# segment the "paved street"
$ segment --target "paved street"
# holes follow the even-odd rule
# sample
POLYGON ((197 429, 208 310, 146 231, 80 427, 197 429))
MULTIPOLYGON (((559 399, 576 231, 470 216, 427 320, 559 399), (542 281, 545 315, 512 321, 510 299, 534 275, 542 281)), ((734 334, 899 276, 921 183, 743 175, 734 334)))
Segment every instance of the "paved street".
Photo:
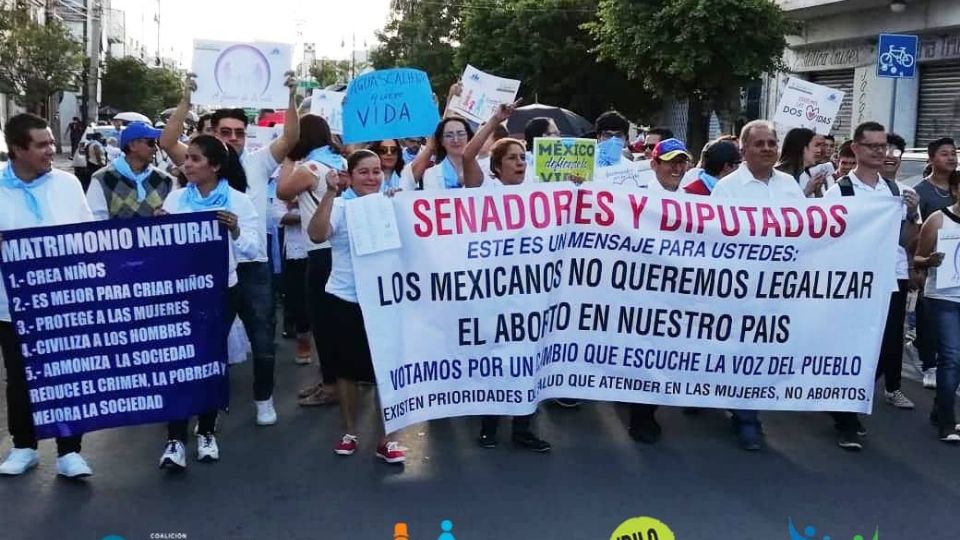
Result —
MULTIPOLYGON (((83 484, 55 479, 53 444, 43 442, 41 466, 23 477, 0 479, 0 521, 4 539, 45 539, 98 540, 112 533, 127 539, 148 539, 152 533, 184 533, 188 539, 391 539, 395 521, 408 522, 412 539, 436 539, 443 519, 452 519, 457 540, 607 539, 618 524, 631 516, 651 515, 670 525, 679 539, 788 539, 787 518, 841 540, 863 533, 869 539, 877 525, 886 539, 931 540, 956 538, 955 518, 960 496, 960 449, 940 444, 925 419, 933 393, 909 380, 904 390, 920 404, 916 411, 899 411, 880 402, 866 423, 870 432, 863 454, 848 454, 835 447, 832 423, 824 414, 765 414, 769 449, 754 455, 738 450, 724 414, 713 410, 689 417, 672 408, 660 412, 666 435, 661 444, 650 447, 631 442, 623 428, 624 412, 608 404, 591 404, 574 411, 545 406, 538 422, 542 433, 555 447, 550 455, 534 455, 505 445, 489 451, 476 447, 477 419, 438 421, 408 429, 402 439, 410 449, 406 467, 388 466, 373 459, 372 428, 361 434, 361 450, 352 457, 335 456, 331 449, 339 434, 337 409, 299 409, 293 394, 315 376, 315 366, 301 367, 292 364, 292 342, 283 341, 278 370, 278 425, 259 429, 253 422, 249 364, 233 369, 234 409, 223 419, 219 435, 222 458, 215 466, 191 462, 185 475, 170 476, 155 469, 166 436, 163 426, 147 426, 98 432, 85 437, 84 452, 97 474, 83 484)), ((366 399, 368 426, 373 422, 372 399, 366 399)))

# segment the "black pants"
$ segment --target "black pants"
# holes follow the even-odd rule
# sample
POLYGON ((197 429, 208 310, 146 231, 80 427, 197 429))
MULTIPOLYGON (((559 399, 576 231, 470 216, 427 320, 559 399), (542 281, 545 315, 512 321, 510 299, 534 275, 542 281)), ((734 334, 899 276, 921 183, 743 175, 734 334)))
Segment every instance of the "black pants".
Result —
POLYGON ((877 366, 876 379, 883 377, 886 391, 893 392, 901 388, 901 383, 903 356, 904 325, 906 313, 906 304, 908 285, 908 280, 898 280, 899 290, 891 294, 888 315, 884 330, 880 354, 877 366))
POLYGON ((308 259, 286 259, 283 273, 285 327, 302 334, 310 331, 310 322, 307 309, 307 273, 308 259))
POLYGON ((918 294, 915 313, 916 313, 916 337, 914 341, 923 370, 925 371, 936 367, 937 359, 938 335, 936 321, 930 308, 924 300, 922 289, 918 294))
MULTIPOLYGON (((239 287, 235 286, 228 289, 223 321, 222 338, 225 343, 228 338, 230 329, 237 315, 240 303, 239 287)), ((181 420, 176 420, 168 423, 168 440, 175 440, 186 443, 188 435, 189 418, 181 420)), ((198 415, 198 435, 211 435, 215 430, 218 410, 204 412, 198 415)))
MULTIPOLYGON (((513 434, 531 433, 532 421, 535 415, 517 416, 513 416, 512 425, 513 434)), ((481 433, 490 436, 495 436, 497 430, 500 416, 483 416, 481 422, 481 433)))
POLYGON ((659 406, 648 404, 639 403, 629 404, 629 425, 630 429, 636 428, 643 424, 654 420, 654 415, 659 406))
POLYGON ((244 262, 237 265, 238 284, 236 288, 238 292, 237 314, 241 320, 250 341, 253 355, 253 385, 254 401, 265 401, 272 397, 274 386, 275 358, 275 330, 276 308, 273 286, 273 273, 268 262, 244 262))
POLYGON ((332 385, 336 383, 335 369, 330 364, 329 354, 324 353, 325 348, 321 342, 321 336, 324 335, 327 322, 328 311, 325 289, 332 267, 332 257, 330 248, 311 250, 308 257, 306 288, 310 326, 312 329, 322 377, 323 384, 332 385))
MULTIPOLYGON (((2 354, 7 375, 6 400, 8 420, 8 428, 13 440, 14 448, 37 448, 37 440, 35 435, 23 358, 21 354, 19 341, 13 326, 10 322, 0 322, 0 350, 2 354)), ((74 452, 81 452, 81 435, 70 437, 56 438, 58 457, 74 452)))

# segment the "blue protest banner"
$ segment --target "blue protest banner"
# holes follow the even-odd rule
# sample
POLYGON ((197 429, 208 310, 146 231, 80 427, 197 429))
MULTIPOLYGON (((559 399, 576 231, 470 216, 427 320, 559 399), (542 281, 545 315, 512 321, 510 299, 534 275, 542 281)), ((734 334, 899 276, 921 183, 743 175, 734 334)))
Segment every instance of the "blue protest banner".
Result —
POLYGON ((343 106, 343 140, 346 144, 378 141, 383 139, 427 136, 433 133, 440 119, 437 107, 434 102, 429 79, 425 72, 408 67, 375 71, 355 78, 348 87, 343 106))
POLYGON ((228 257, 227 233, 218 226, 215 211, 147 219, 121 220, 4 231, 0 272, 8 293, 10 310, 23 355, 37 438, 69 436, 100 429, 181 419, 227 405, 228 393, 225 311, 228 257))
POLYGON ((915 35, 891 34, 880 34, 877 53, 877 77, 884 78, 916 78, 916 62, 918 54, 919 38, 915 35))

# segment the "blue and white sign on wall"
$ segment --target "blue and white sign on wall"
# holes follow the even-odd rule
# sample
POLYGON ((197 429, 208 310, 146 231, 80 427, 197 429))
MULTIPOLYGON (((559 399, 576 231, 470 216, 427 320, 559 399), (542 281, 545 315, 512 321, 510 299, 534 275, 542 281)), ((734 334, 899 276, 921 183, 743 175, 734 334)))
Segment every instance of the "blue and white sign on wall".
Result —
POLYGON ((911 79, 916 77, 916 66, 918 54, 919 38, 915 35, 889 34, 880 34, 878 47, 877 76, 881 78, 907 78, 911 79))

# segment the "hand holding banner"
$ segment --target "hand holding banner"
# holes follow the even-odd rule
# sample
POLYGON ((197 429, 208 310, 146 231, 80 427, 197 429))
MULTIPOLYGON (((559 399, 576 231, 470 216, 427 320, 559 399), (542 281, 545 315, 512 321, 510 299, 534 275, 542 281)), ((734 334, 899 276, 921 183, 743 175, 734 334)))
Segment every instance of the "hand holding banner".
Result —
POLYGON ((397 68, 371 72, 353 79, 349 85, 343 105, 343 142, 347 144, 411 137, 431 136, 440 120, 440 116, 434 101, 429 79, 425 72, 409 68, 397 68))

